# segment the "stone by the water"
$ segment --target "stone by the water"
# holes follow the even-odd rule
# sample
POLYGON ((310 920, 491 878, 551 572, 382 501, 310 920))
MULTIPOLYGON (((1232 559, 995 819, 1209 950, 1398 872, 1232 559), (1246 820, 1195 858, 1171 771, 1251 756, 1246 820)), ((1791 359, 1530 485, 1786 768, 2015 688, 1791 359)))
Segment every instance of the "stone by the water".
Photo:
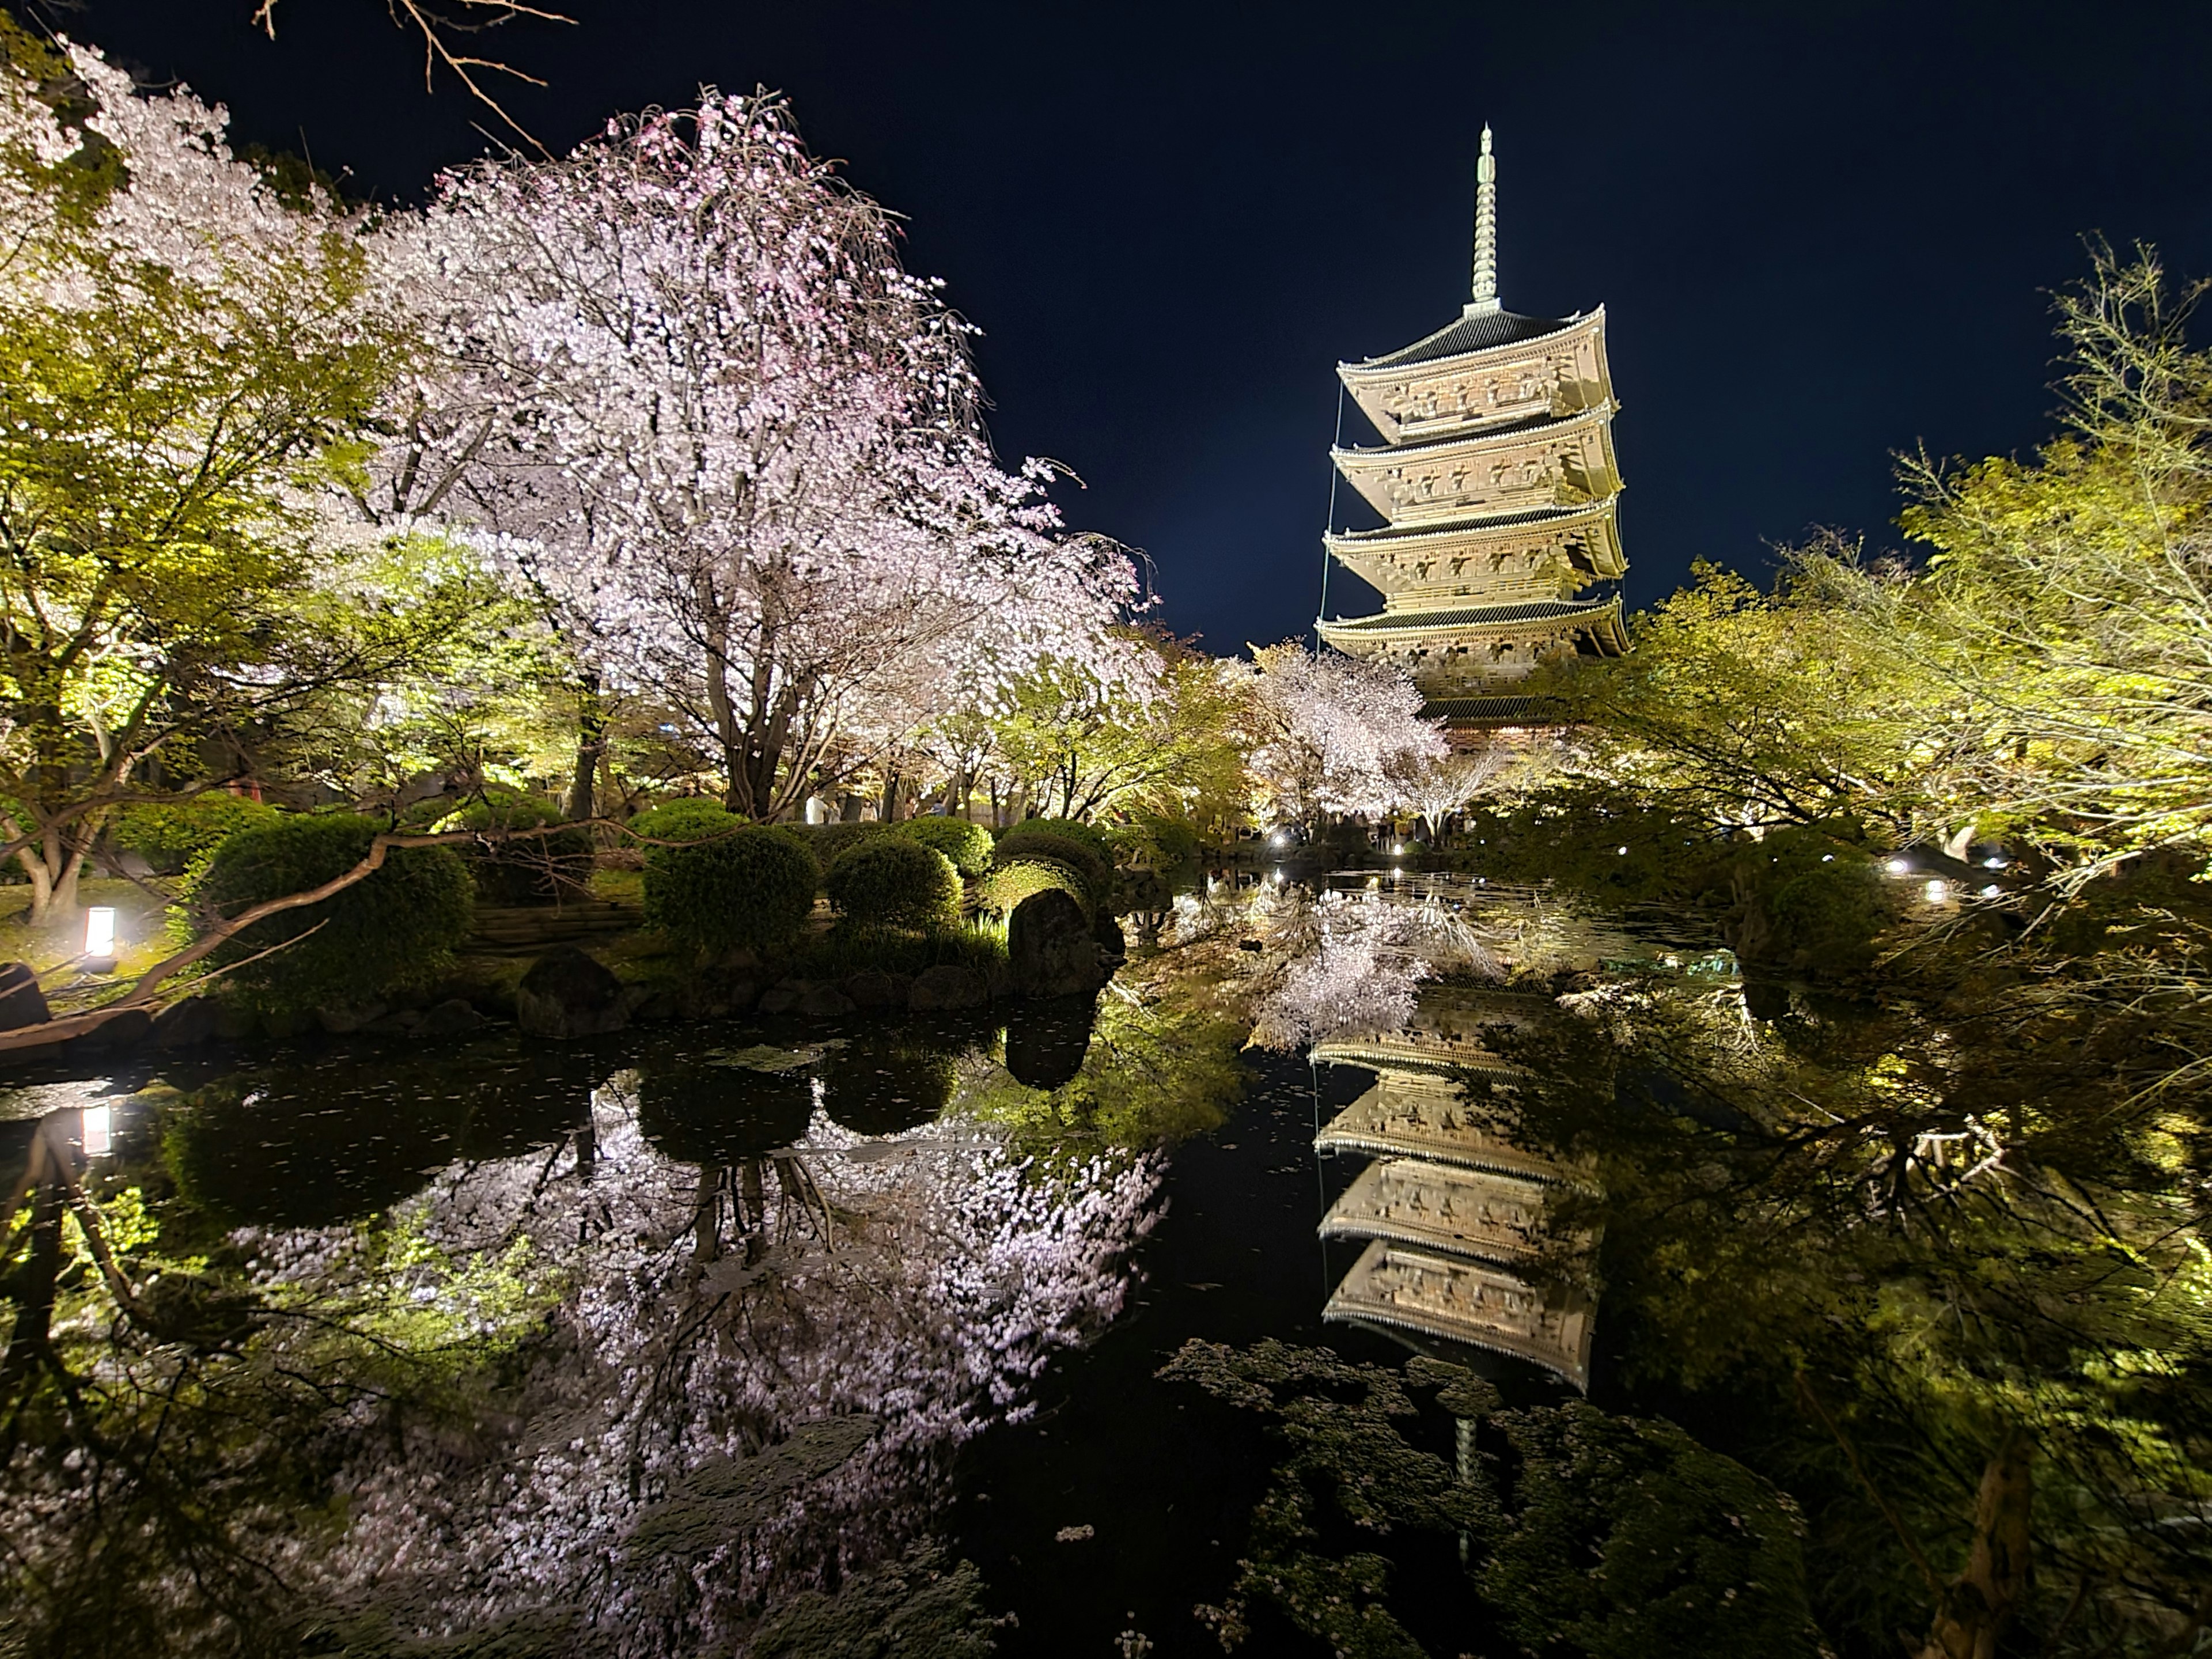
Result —
POLYGON ((915 977, 909 993, 908 1007, 917 1012, 956 1011, 987 1006, 990 1000, 989 987, 981 975, 969 969, 946 963, 929 969, 915 977))
POLYGON ((1008 940, 1013 989, 1020 996, 1048 998, 1084 994, 1098 990, 1106 976, 1091 924, 1075 899, 1060 889, 1048 889, 1030 896, 1016 907, 1009 921, 1008 940))
POLYGON ((52 1015, 34 971, 27 963, 18 961, 0 965, 0 1030, 9 1030, 47 1022, 52 1015))
POLYGON ((517 1023, 526 1035, 566 1040, 622 1030, 629 1021, 622 983, 611 970, 576 946, 563 945, 546 952, 527 971, 516 990, 517 1023))

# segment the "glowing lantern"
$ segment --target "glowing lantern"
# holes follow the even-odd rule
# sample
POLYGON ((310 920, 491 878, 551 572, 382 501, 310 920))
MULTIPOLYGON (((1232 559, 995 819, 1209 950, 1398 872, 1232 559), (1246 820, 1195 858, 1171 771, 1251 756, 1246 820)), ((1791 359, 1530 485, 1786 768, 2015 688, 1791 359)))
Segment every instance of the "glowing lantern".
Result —
POLYGON ((112 1109, 105 1104, 83 1108, 81 1113, 81 1141, 87 1158, 106 1157, 112 1150, 112 1109))
POLYGON ((84 955, 89 963, 112 963, 116 955, 116 909, 106 907, 94 907, 88 911, 84 955))

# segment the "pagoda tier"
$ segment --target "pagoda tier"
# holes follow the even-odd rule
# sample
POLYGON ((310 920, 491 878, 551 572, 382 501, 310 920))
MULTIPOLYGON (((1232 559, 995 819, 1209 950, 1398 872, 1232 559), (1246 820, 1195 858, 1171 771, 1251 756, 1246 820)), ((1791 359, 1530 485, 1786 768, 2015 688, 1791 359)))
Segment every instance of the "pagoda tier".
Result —
POLYGON ((1578 414, 1559 418, 1546 417, 1498 431, 1395 447, 1332 450, 1332 459, 1344 477, 1395 527, 1425 527, 1456 520, 1542 507, 1574 506, 1613 495, 1620 487, 1608 428, 1614 405, 1608 398, 1578 414))
POLYGON ((1587 1297, 1572 1290, 1553 1292, 1489 1265, 1379 1239, 1370 1244, 1324 1307, 1324 1321, 1357 1323, 1454 1341, 1522 1358, 1552 1370, 1586 1391, 1595 1322, 1587 1297))
POLYGON ((1526 319, 1499 310, 1469 314, 1413 346, 1365 363, 1339 365, 1338 376, 1378 432, 1391 444, 1454 435, 1541 416, 1559 418, 1592 409, 1609 397, 1609 378, 1604 353, 1604 313, 1602 307, 1578 319, 1526 319))
POLYGON ((1316 1137, 1316 1148, 1323 1154, 1346 1153, 1414 1158, 1491 1170, 1536 1180, 1568 1180, 1570 1173, 1556 1164, 1521 1148, 1489 1115, 1469 1109, 1451 1077, 1408 1070, 1401 1060, 1384 1064, 1375 1085, 1336 1115, 1316 1137))
POLYGON ((1316 1231, 1322 1238, 1378 1238, 1510 1266, 1534 1257, 1541 1247, 1549 1194, 1542 1183, 1509 1176, 1403 1158, 1381 1159, 1369 1165, 1328 1212, 1316 1231))
POLYGON ((1429 700, 1429 713, 1460 726, 1506 725, 1528 712, 1519 683, 1543 660, 1563 654, 1617 654, 1627 647, 1618 597, 1578 598, 1587 586, 1619 579, 1626 568, 1618 529, 1619 470, 1609 430, 1615 409, 1607 363, 1603 308, 1561 319, 1525 316, 1503 309, 1496 293, 1495 164, 1486 127, 1479 167, 1473 296, 1458 319, 1404 349, 1338 369, 1340 381, 1384 440, 1382 447, 1333 448, 1337 471, 1386 521, 1381 529, 1328 533, 1327 552, 1385 595, 1381 615, 1319 622, 1320 637, 1341 651, 1404 666, 1429 700))
POLYGON ((1329 554, 1385 594, 1386 608, 1465 599, 1480 592, 1483 596, 1566 599, 1594 581, 1618 579, 1626 570, 1617 527, 1617 495, 1577 507, 1546 507, 1487 519, 1471 519, 1424 531, 1388 530, 1340 532, 1325 538, 1329 554))

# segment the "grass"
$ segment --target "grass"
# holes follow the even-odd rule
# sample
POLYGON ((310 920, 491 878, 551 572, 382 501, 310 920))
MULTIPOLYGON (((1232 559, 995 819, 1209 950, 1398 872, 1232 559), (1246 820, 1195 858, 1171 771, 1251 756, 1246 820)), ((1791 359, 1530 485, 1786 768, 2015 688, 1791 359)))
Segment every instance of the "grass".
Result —
MULTIPOLYGON (((118 952, 114 976, 126 980, 143 972, 173 951, 164 932, 165 902, 131 881, 89 878, 80 883, 80 901, 84 907, 108 907, 116 909, 118 952)), ((42 974, 79 956, 83 950, 85 921, 81 910, 61 926, 33 928, 27 921, 32 890, 27 883, 0 886, 0 959, 23 961, 42 974)))

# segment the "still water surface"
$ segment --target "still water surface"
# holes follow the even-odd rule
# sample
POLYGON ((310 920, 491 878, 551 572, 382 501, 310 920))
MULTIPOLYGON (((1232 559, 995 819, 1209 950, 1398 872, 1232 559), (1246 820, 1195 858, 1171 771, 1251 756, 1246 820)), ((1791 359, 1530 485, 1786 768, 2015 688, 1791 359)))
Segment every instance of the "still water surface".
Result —
MULTIPOLYGON (((1412 1346, 1465 1362, 1526 1402, 1569 1397, 1579 1364, 1606 1365, 1598 1310, 1524 1285, 1563 1359, 1534 1364, 1483 1340, 1323 1316, 1376 1249, 1374 1213, 1317 1231, 1376 1157, 1316 1152, 1322 1128, 1480 1059, 1479 1026, 1514 1012, 1463 988, 1548 966, 1721 973, 1728 964, 1677 939, 1565 927, 1528 895, 1352 877, 1315 901, 1279 882, 1187 895, 1172 915, 1129 919, 1146 943, 1099 1005, 1022 1005, 989 1018, 873 1024, 737 1019, 552 1046, 508 1034, 443 1047, 355 1042, 21 1087, 7 1100, 0 1176, 13 1186, 41 1134, 69 1148, 104 1219, 116 1284, 72 1213, 59 1230, 48 1389, 22 1363, 1 1504, 30 1601, 9 1617, 19 1650, 499 1654, 809 1652, 1218 1653, 1194 1608, 1222 1600, 1276 1451, 1257 1425, 1155 1373, 1185 1342, 1327 1344, 1348 1358, 1397 1363, 1412 1346), (1225 986, 1279 1046, 1226 1053, 1221 1025, 1174 1018, 1225 986)), ((1398 1175, 1467 1202, 1536 1190, 1487 1155, 1445 1165, 1398 1158, 1398 1175)), ((1507 1251, 1455 1249, 1510 1290, 1507 1251)), ((1420 1623, 1424 1563, 1408 1558, 1407 1599, 1420 1623)))

